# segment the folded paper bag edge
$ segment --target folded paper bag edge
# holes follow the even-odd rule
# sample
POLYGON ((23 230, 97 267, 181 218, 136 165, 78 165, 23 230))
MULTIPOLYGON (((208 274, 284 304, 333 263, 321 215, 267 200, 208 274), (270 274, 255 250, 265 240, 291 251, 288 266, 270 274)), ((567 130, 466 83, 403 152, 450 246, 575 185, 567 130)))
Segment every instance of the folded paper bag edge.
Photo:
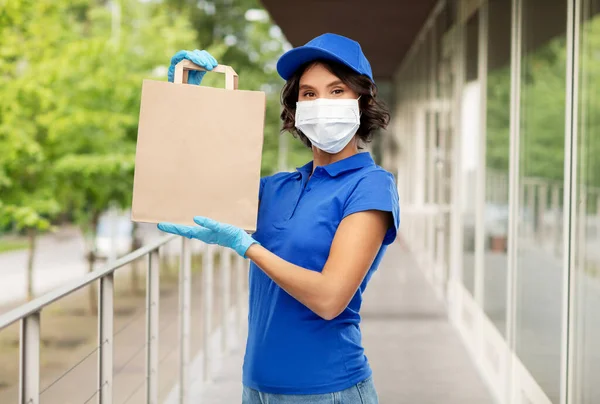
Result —
MULTIPOLYGON (((131 216, 131 221, 137 223, 157 224, 163 222, 168 222, 180 225, 185 225, 194 226, 198 225, 193 221, 193 218, 188 221, 170 220, 162 220, 150 219, 138 213, 134 213, 132 209, 131 216)), ((256 232, 257 228, 257 223, 255 223, 250 226, 248 224, 240 226, 243 230, 252 233, 256 232)), ((253 222, 257 222, 254 219, 253 222)))

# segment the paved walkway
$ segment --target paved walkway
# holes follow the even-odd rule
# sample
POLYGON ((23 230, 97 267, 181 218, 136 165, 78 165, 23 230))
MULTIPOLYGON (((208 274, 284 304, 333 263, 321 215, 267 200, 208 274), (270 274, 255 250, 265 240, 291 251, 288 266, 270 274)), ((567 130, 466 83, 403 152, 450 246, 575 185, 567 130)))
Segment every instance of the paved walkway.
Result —
MULTIPOLYGON (((365 302, 362 310, 363 320, 361 327, 367 356, 372 366, 381 404, 455 404, 487 404, 493 401, 454 329, 448 321, 444 305, 436 297, 409 254, 408 255, 397 242, 388 252, 378 272, 373 277, 365 295, 365 302)), ((215 377, 214 381, 193 392, 193 401, 205 404, 241 403, 241 367, 243 350, 239 349, 230 356, 215 377)))

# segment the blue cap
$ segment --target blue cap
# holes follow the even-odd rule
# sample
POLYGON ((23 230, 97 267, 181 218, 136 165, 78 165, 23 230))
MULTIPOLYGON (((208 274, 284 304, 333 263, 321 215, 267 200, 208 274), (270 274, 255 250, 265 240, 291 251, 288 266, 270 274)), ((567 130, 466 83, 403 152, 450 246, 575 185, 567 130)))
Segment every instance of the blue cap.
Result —
POLYGON ((359 43, 355 41, 340 35, 330 33, 326 33, 313 39, 304 45, 290 50, 281 56, 277 63, 277 70, 279 74, 284 80, 289 80, 299 67, 306 63, 320 59, 329 60, 341 63, 358 73, 367 76, 374 82, 371 67, 369 62, 363 53, 359 43))

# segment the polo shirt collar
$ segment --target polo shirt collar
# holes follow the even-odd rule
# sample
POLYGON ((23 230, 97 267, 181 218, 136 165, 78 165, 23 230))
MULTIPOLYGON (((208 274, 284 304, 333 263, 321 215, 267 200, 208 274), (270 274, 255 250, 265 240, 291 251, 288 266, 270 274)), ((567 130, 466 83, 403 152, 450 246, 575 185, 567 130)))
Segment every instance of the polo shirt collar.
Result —
MULTIPOLYGON (((331 177, 335 177, 346 172, 374 165, 375 164, 369 152, 361 152, 354 155, 333 163, 326 165, 322 167, 331 177)), ((313 170, 313 161, 310 162, 301 167, 296 168, 303 175, 310 175, 313 170)))

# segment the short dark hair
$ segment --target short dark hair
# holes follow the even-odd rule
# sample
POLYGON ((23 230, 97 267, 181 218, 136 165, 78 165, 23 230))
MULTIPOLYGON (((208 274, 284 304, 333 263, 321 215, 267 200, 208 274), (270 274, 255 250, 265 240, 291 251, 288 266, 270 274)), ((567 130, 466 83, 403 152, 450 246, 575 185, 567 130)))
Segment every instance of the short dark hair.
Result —
POLYGON ((329 71, 360 96, 359 105, 361 113, 360 124, 357 134, 362 143, 369 143, 372 139, 374 130, 385 129, 389 123, 390 115, 388 110, 384 103, 377 98, 377 87, 367 76, 358 74, 346 66, 337 62, 321 60, 316 60, 305 64, 296 71, 291 78, 286 81, 281 93, 281 102, 283 109, 280 116, 283 122, 281 132, 288 131, 294 136, 301 139, 306 146, 311 147, 311 142, 304 134, 295 127, 295 117, 296 103, 299 97, 299 88, 300 78, 307 69, 315 64, 320 63, 329 71))

